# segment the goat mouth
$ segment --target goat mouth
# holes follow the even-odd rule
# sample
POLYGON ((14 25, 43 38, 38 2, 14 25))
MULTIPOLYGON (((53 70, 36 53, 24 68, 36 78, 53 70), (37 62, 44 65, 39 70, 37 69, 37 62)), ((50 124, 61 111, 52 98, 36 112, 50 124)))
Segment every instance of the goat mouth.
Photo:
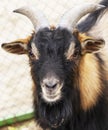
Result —
POLYGON ((57 95, 47 95, 47 98, 53 99, 57 97, 57 95))
POLYGON ((61 99, 61 94, 60 93, 58 94, 42 94, 42 97, 47 103, 51 103, 56 102, 61 99))

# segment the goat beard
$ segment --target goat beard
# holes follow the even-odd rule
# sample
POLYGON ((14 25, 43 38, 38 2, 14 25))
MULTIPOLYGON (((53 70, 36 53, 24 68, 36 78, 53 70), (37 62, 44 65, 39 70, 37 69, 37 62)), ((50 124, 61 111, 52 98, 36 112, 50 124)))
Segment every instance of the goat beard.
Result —
POLYGON ((40 93, 41 90, 39 89, 42 87, 36 87, 38 88, 37 91, 34 92, 34 102, 35 112, 35 116, 36 120, 41 127, 46 128, 55 128, 59 127, 63 125, 66 125, 70 119, 72 121, 73 119, 74 115, 75 117, 78 111, 79 111, 80 99, 79 91, 76 89, 74 89, 77 84, 73 85, 75 86, 70 86, 68 85, 72 83, 68 82, 69 84, 64 85, 62 92, 62 96, 60 100, 54 103, 52 103, 50 104, 45 102, 39 93, 40 93), (68 89, 64 86, 69 86, 68 88, 68 89))
POLYGON ((50 127, 56 128, 62 125, 63 124, 65 124, 67 120, 68 121, 70 118, 71 116, 72 118, 73 111, 72 104, 70 100, 68 99, 63 99, 58 102, 54 104, 49 104, 45 103, 42 99, 39 99, 38 106, 35 108, 38 109, 38 113, 39 123, 42 124, 40 123, 44 122, 44 124, 50 127))

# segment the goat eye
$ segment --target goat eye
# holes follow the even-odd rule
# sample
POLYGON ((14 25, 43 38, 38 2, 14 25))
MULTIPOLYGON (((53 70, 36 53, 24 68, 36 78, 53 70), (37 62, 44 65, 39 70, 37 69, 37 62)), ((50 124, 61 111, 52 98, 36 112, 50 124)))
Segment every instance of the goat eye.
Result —
POLYGON ((74 59, 75 58, 79 55, 78 54, 76 51, 73 55, 74 59))
POLYGON ((33 58, 34 60, 35 56, 32 51, 29 51, 29 55, 32 60, 33 58))
POLYGON ((79 55, 79 50, 76 50, 72 56, 73 58, 77 58, 79 55))

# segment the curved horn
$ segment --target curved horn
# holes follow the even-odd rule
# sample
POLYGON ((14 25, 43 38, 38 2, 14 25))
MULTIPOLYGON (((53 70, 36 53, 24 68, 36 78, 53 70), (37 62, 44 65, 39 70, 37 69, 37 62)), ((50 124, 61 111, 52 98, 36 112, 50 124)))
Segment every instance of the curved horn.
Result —
POLYGON ((105 6, 97 4, 93 4, 87 3, 82 5, 76 6, 76 7, 71 9, 64 14, 58 26, 59 28, 59 26, 65 28, 67 28, 72 31, 75 27, 77 23, 81 18, 82 17, 87 14, 94 11, 99 9, 105 7, 105 6))
POLYGON ((17 9, 12 12, 14 12, 22 14, 28 17, 31 21, 36 31, 38 31, 40 28, 49 27, 48 21, 46 19, 42 12, 33 8, 26 7, 22 7, 22 8, 17 9))

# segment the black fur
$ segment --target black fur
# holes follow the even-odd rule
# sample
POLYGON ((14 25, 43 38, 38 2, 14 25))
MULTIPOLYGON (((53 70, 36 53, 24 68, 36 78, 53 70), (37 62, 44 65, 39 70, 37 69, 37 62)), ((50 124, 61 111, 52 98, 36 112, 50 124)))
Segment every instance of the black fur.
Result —
MULTIPOLYGON (((36 43, 36 46, 40 52, 40 56, 39 60, 35 61, 31 60, 30 59, 31 71, 34 82, 36 86, 36 92, 34 93, 35 97, 35 104, 34 102, 36 113, 36 118, 41 126, 44 128, 51 127, 56 127, 55 124, 61 128, 65 130, 65 128, 69 120, 79 111, 80 106, 79 91, 75 88, 79 88, 77 86, 78 81, 74 82, 76 80, 75 77, 78 77, 78 60, 70 61, 66 60, 65 54, 66 50, 69 48, 70 42, 74 40, 76 43, 77 52, 80 48, 80 44, 75 37, 73 37, 71 33, 65 29, 61 29, 59 28, 55 30, 51 31, 49 29, 45 28, 37 33, 35 38, 33 40, 34 43, 36 43), (54 74, 55 73, 59 76, 60 80, 64 81, 64 85, 62 91, 62 98, 57 102, 53 104, 48 104, 42 99, 41 94, 41 90, 40 83, 43 78, 48 72, 53 70, 54 74)), ((80 51, 79 50, 78 56, 80 60, 80 51)))

